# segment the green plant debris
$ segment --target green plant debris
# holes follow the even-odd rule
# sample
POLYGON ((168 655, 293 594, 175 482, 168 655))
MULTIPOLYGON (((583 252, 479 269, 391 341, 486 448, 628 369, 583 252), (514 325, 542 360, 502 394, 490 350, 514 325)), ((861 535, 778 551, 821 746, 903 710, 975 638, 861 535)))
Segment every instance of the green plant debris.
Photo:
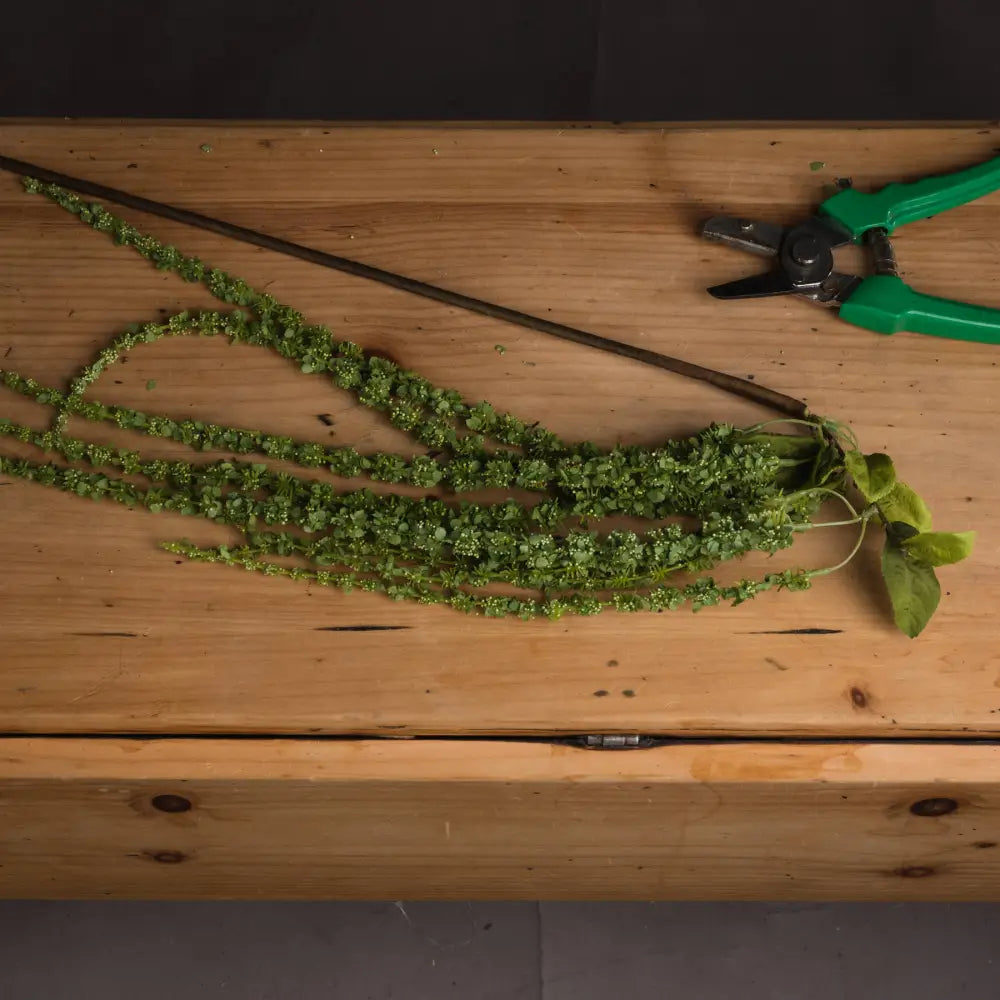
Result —
POLYGON ((445 388, 345 340, 242 280, 148 236, 104 209, 60 188, 28 179, 25 188, 49 198, 90 226, 186 281, 202 283, 226 307, 182 312, 128 328, 113 339, 61 389, 0 368, 3 385, 52 409, 48 431, 0 419, 0 434, 42 450, 44 462, 0 454, 0 473, 90 499, 190 516, 229 526, 237 541, 213 547, 165 540, 163 549, 188 559, 350 591, 354 589, 495 617, 545 618, 738 604, 771 590, 802 591, 858 556, 868 526, 878 523, 886 532, 882 567, 896 622, 908 636, 922 631, 941 595, 933 569, 968 557, 973 534, 933 532, 926 504, 902 482, 885 454, 862 454, 848 428, 814 415, 799 421, 782 419, 745 428, 713 423, 699 432, 649 447, 566 442, 547 428, 445 388), (324 380, 331 391, 346 392, 414 440, 413 455, 332 447, 261 430, 151 413, 98 401, 88 392, 106 371, 138 346, 173 336, 217 337, 275 352, 305 375, 324 380), (801 531, 855 525, 857 540, 848 557, 832 567, 781 570, 729 583, 718 583, 709 571, 754 551, 772 555, 789 548, 801 531), (135 451, 86 441, 66 433, 71 417, 231 456, 207 462, 147 458, 135 451), (338 477, 419 488, 417 496, 335 485, 309 476, 317 468, 338 477), (645 531, 608 528, 605 520, 624 516, 646 522, 645 531), (817 513, 831 499, 848 511, 841 520, 820 521, 817 513), (486 503, 473 496, 482 490, 509 491, 506 499, 486 503), (795 425, 792 433, 771 433, 772 424, 795 425))
POLYGON ((153 379, 148 379, 145 388, 149 391, 154 390, 157 386, 157 380, 153 379))
POLYGON ((810 162, 809 166, 811 171, 815 172, 823 169, 826 165, 825 161, 815 160, 810 162))
POLYGON ((202 152, 207 154, 213 152, 213 146, 208 143, 204 143, 199 147, 202 152))

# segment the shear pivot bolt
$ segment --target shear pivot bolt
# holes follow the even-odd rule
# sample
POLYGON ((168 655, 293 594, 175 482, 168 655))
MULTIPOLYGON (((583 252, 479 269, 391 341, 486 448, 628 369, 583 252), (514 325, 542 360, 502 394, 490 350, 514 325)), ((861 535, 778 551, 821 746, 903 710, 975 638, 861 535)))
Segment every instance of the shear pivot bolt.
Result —
POLYGON ((805 266, 812 265, 818 260, 821 250, 819 242, 814 236, 800 236, 793 244, 791 248, 791 257, 798 264, 805 266))

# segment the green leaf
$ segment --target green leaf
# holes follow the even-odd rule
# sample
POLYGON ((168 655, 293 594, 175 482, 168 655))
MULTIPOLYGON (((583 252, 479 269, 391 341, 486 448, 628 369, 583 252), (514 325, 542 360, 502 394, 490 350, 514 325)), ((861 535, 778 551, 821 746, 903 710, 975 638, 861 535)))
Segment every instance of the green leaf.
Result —
POLYGON ((857 451, 852 450, 845 453, 845 465, 855 484, 866 500, 870 503, 879 501, 891 492, 896 483, 896 475, 891 459, 886 454, 876 453, 864 455, 857 451))
POLYGON ((940 598, 940 588, 932 566, 912 557, 896 543, 887 538, 882 557, 882 570, 892 606, 895 624, 910 638, 916 637, 924 628, 937 608, 940 598))
POLYGON ((911 557, 933 566, 941 566, 961 561, 971 554, 976 533, 972 531, 954 533, 944 532, 926 532, 915 535, 902 543, 904 549, 911 557))
POLYGON ((912 488, 901 482, 897 482, 886 496, 877 501, 880 512, 887 522, 905 522, 921 532, 929 531, 932 525, 931 513, 922 499, 912 488))
POLYGON ((154 379, 149 379, 146 383, 146 389, 151 390, 155 389, 157 385, 157 381, 154 379))
POLYGON ((864 456, 858 451, 854 450, 849 450, 845 452, 844 458, 845 468, 855 482, 861 492, 864 493, 865 489, 863 484, 867 485, 868 479, 868 472, 867 463, 864 456))

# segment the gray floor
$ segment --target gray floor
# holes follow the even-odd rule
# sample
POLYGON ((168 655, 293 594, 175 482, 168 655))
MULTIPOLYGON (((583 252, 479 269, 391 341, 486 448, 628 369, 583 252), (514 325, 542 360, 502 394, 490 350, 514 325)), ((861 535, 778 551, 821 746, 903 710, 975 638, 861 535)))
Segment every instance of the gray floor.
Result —
POLYGON ((72 903, 4 902, 0 904, 0 997, 4 1000, 125 1000, 199 1000, 224 996, 250 1000, 439 1000, 453 996, 469 1000, 672 1000, 848 1000, 952 1000, 996 1000, 1000 993, 993 959, 1000 961, 1000 905, 900 905, 412 903, 72 903))

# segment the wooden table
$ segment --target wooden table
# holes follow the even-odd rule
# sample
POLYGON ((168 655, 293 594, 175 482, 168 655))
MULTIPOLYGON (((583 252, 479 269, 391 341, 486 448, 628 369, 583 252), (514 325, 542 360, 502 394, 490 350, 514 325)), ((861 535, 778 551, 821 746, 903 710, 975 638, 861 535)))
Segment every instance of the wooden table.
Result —
MULTIPOLYGON (((187 519, 93 504, 24 483, 0 481, 0 895, 11 897, 674 898, 974 899, 1000 896, 1000 684, 996 418, 1000 349, 913 335, 876 336, 794 297, 719 304, 704 287, 757 269, 754 260, 701 241, 697 223, 719 211, 781 221, 801 219, 838 175, 862 188, 959 167, 992 155, 1000 130, 975 128, 405 127, 222 123, 4 122, 0 152, 187 207, 739 375, 805 398, 817 412, 850 422, 867 450, 885 450, 932 506, 939 527, 980 530, 974 559, 942 571, 942 610, 915 642, 892 629, 874 550, 804 594, 771 594, 735 609, 536 622, 491 621, 177 561, 156 546, 163 538, 216 536, 187 519), (572 738, 606 733, 663 737, 658 746, 627 752, 582 750, 572 738)), ((753 421, 763 412, 703 385, 174 224, 125 212, 137 224, 293 303, 315 320, 444 384, 542 422, 571 438, 652 443, 716 420, 753 421)), ((212 300, 111 243, 0 175, 0 352, 5 366, 59 385, 122 325, 212 300)), ((320 379, 309 381, 263 351, 183 338, 139 349, 94 391, 102 400, 370 448, 407 442, 320 379)), ((905 228, 896 243, 906 278, 923 291, 1000 305, 1000 195, 905 228)), ((820 566, 851 547, 850 528, 796 542, 796 561, 820 566)), ((2 415, 43 421, 42 410, 3 391, 2 415)), ((142 437, 146 453, 176 453, 142 437)))

